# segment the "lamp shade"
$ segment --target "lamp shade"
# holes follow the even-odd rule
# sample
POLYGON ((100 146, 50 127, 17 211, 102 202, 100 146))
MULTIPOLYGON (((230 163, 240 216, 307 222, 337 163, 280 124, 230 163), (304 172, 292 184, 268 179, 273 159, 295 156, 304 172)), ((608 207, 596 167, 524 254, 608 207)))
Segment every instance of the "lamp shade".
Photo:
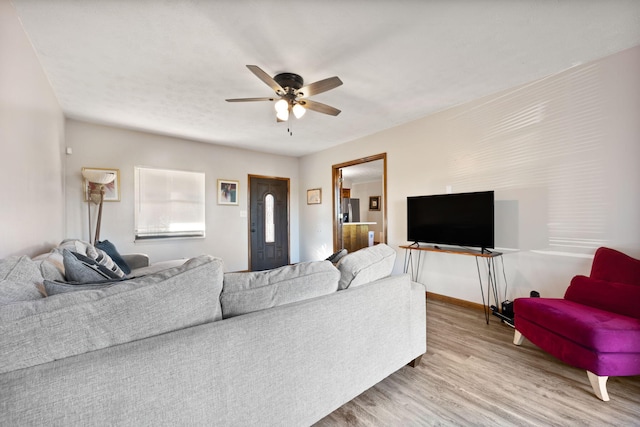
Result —
POLYGON ((292 109, 294 116, 298 119, 302 117, 305 114, 306 110, 302 105, 296 103, 293 107, 292 109))
POLYGON ((281 99, 275 103, 274 106, 275 110, 279 113, 286 111, 288 111, 289 107, 289 103, 284 99, 281 99))
POLYGON ((82 171, 83 177, 88 181, 92 183, 105 185, 110 183, 115 180, 116 176, 114 172, 106 172, 95 170, 88 170, 86 169, 82 171))
POLYGON ((285 110, 279 111, 276 113, 277 118, 283 121, 287 121, 289 117, 289 112, 286 108, 285 110))

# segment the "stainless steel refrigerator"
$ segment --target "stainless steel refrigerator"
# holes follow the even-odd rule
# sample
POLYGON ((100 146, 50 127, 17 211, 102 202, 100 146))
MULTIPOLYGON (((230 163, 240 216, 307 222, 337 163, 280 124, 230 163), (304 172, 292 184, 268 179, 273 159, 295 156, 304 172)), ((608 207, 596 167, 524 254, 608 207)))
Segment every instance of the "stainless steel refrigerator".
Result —
POLYGON ((355 198, 342 198, 342 214, 343 222, 360 222, 360 210, 359 199, 355 198))

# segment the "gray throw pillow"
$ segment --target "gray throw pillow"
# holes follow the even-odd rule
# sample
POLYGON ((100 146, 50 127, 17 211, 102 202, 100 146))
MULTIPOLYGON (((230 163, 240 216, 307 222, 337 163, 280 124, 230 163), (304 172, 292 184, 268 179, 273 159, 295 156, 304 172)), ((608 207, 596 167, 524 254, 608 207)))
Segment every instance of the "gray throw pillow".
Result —
POLYGON ((125 275, 131 273, 131 269, 123 258, 117 250, 114 244, 108 240, 100 241, 95 244, 96 249, 99 249, 105 252, 114 262, 125 274, 125 275))
POLYGON ((342 258, 337 266, 341 274, 339 285, 339 289, 345 289, 368 283, 389 276, 392 272, 395 263, 396 255, 396 250, 383 243, 378 244, 378 245, 367 247, 351 253, 342 258))
POLYGON ((65 270, 65 276, 67 281, 71 282, 86 283, 99 281, 103 281, 106 279, 114 279, 121 278, 107 268, 90 258, 74 252, 64 249, 63 252, 63 259, 65 270))
POLYGON ((101 265, 111 270, 120 277, 124 277, 125 274, 109 255, 104 251, 84 241, 77 239, 66 239, 58 247, 62 249, 68 249, 73 252, 75 252, 92 259, 101 265))

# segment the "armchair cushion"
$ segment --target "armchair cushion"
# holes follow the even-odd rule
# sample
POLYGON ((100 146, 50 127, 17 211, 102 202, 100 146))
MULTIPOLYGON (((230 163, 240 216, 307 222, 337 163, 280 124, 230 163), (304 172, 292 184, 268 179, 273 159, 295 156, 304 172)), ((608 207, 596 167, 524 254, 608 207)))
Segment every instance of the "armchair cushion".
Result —
POLYGON ((632 258, 632 257, 616 250, 604 247, 599 247, 595 253, 590 276, 591 278, 614 282, 630 284, 640 286, 640 260, 632 258))
MULTIPOLYGON (((564 299, 542 298, 517 298, 514 303, 514 308, 516 315, 516 329, 520 330, 520 321, 526 321, 539 326, 545 336, 552 334, 558 335, 585 348, 600 351, 605 348, 608 353, 640 353, 640 320, 595 308, 564 299)), ((524 335, 535 343, 544 338, 525 333, 524 335)), ((566 355, 567 359, 571 359, 571 355, 566 355)), ((567 360, 557 355, 560 359, 567 360)))
POLYGON ((564 296, 565 299, 578 303, 627 316, 640 319, 640 286, 623 283, 610 282, 579 275, 574 277, 564 296))

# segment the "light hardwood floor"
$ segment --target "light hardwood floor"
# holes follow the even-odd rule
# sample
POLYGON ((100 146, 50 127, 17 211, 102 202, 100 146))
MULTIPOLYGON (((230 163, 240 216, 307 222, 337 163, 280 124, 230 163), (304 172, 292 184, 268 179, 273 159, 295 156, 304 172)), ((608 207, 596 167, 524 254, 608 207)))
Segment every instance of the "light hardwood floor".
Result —
POLYGON ((404 367, 318 422, 316 426, 517 426, 640 426, 640 376, 609 378, 607 385, 611 400, 605 403, 594 396, 585 371, 571 367, 548 355, 528 341, 519 347, 512 344, 514 330, 492 315, 488 326, 482 311, 432 300, 427 301, 427 352, 417 368, 404 367))

